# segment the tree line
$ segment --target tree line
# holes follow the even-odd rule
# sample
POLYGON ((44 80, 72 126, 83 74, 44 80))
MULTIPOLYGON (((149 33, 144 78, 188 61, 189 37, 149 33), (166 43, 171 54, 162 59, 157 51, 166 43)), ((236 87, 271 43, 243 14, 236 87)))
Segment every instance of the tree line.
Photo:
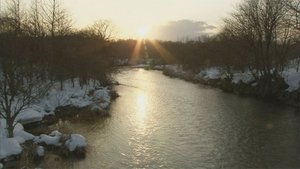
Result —
POLYGON ((13 137, 13 129, 16 124, 15 120, 19 113, 33 103, 46 94, 51 85, 59 81, 62 90, 67 79, 74 83, 75 79, 79 79, 80 85, 84 85, 92 82, 99 82, 104 86, 110 83, 110 74, 115 70, 112 59, 108 57, 108 50, 113 34, 112 24, 106 20, 98 20, 91 25, 79 30, 74 28, 72 18, 64 7, 61 0, 32 0, 27 8, 25 4, 25 0, 6 0, 1 2, 0 21, 0 116, 6 120, 7 128, 9 137, 13 137))
POLYGON ((92 25, 80 30, 74 29, 72 23, 74 23, 60 0, 32 0, 29 8, 27 10, 23 0, 7 0, 2 10, 0 20, 0 56, 2 60, 2 69, 7 65, 13 65, 5 63, 13 61, 19 68, 24 66, 26 70, 32 70, 32 73, 39 73, 43 79, 58 80, 62 81, 66 79, 72 79, 79 76, 83 83, 88 81, 90 78, 102 80, 104 81, 106 77, 111 70, 110 59, 106 57, 106 49, 110 42, 112 34, 112 26, 110 22, 105 20, 98 20, 92 25))
MULTIPOLYGON (((156 41, 161 46, 169 52, 175 59, 176 63, 184 65, 196 71, 206 67, 216 66, 223 67, 229 74, 236 70, 249 70, 257 80, 265 78, 268 82, 279 75, 292 59, 299 59, 299 55, 300 9, 300 1, 296 0, 245 0, 236 6, 235 11, 225 18, 221 30, 216 35, 204 37, 201 37, 197 40, 178 42, 156 41)), ((147 44, 149 56, 154 57, 160 56, 165 64, 162 54, 158 52, 154 45, 149 41, 147 44)), ((127 44, 132 50, 132 41, 128 41, 120 40, 117 44, 127 44)))

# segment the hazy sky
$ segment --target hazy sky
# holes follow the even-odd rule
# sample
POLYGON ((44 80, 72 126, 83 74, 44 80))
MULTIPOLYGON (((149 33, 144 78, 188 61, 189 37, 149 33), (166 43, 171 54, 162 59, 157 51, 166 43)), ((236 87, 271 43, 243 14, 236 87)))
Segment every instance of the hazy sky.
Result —
POLYGON ((111 20, 115 25, 119 35, 123 38, 136 38, 138 35, 138 29, 143 25, 148 31, 148 36, 152 38, 170 39, 175 40, 173 39, 188 36, 193 36, 198 33, 202 34, 205 32, 213 31, 212 26, 218 27, 221 22, 222 17, 224 17, 233 10, 235 5, 242 0, 63 0, 66 7, 74 18, 76 26, 81 27, 91 23, 95 20, 100 18, 111 20), (189 31, 187 35, 183 33, 189 31))

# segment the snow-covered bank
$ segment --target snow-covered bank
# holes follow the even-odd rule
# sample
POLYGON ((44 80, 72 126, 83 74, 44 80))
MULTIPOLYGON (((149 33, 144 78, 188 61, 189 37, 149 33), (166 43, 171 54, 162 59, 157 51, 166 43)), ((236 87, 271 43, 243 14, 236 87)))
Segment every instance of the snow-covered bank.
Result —
POLYGON ((295 68, 290 68, 286 69, 283 73, 283 77, 285 80, 285 82, 289 85, 289 89, 288 87, 287 91, 291 92, 299 89, 300 85, 300 72, 295 68))
POLYGON ((32 134, 25 132, 23 126, 19 123, 17 123, 14 129, 14 138, 8 138, 8 133, 6 129, 6 122, 4 119, 0 119, 0 162, 3 158, 4 159, 11 156, 15 156, 19 155, 22 151, 21 145, 19 145, 25 142, 26 141, 31 140, 35 137, 32 134))
POLYGON ((100 110, 104 110, 108 108, 111 99, 110 96, 110 90, 106 87, 101 87, 100 84, 95 84, 91 82, 87 85, 79 86, 79 80, 75 80, 74 87, 71 81, 66 81, 64 84, 63 90, 60 90, 60 84, 58 83, 54 84, 52 88, 49 90, 48 94, 37 103, 24 111, 24 112, 20 113, 21 118, 20 122, 29 121, 28 118, 34 119, 32 116, 36 115, 36 120, 40 120, 41 116, 49 115, 50 114, 54 114, 54 112, 58 107, 73 106, 71 107, 81 108, 89 106, 100 110))
MULTIPOLYGON (((37 138, 31 134, 24 131, 23 125, 42 121, 45 116, 51 115, 55 115, 55 110, 60 107, 64 107, 68 106, 78 108, 83 108, 87 107, 94 112, 102 112, 107 110, 111 102, 111 95, 110 97, 111 90, 107 87, 101 87, 101 85, 92 81, 87 85, 80 86, 79 80, 75 79, 74 84, 69 80, 64 82, 63 89, 61 89, 60 83, 55 83, 46 95, 35 103, 29 106, 18 115, 16 119, 16 126, 14 130, 14 138, 8 138, 8 132, 7 132, 5 119, 0 119, 0 162, 10 156, 18 155, 22 152, 22 148, 20 144, 24 143, 26 141, 35 139, 35 143, 39 143, 39 141, 46 141, 46 143, 59 144, 59 138, 58 132, 47 135, 42 135, 37 138)), ((73 148, 75 144, 72 139, 69 143, 73 148)), ((75 142, 77 143, 76 139, 79 140, 75 137, 75 142)), ((80 141, 80 146, 83 140, 80 141)))
MULTIPOLYGON (((234 92, 243 95, 247 95, 261 97, 265 96, 263 92, 266 88, 266 85, 263 85, 263 82, 257 81, 255 79, 250 71, 243 71, 245 72, 238 71, 232 72, 228 75, 227 71, 219 67, 212 67, 204 69, 198 72, 194 72, 190 70, 185 70, 182 65, 166 65, 163 71, 165 75, 179 78, 197 83, 200 83, 217 87, 229 92, 234 92)), ((297 71, 297 69, 292 67, 293 68, 288 68, 281 73, 282 82, 279 78, 278 82, 274 80, 272 85, 267 88, 272 90, 270 95, 267 96, 272 98, 277 99, 292 105, 299 106, 300 100, 300 72, 297 71)))

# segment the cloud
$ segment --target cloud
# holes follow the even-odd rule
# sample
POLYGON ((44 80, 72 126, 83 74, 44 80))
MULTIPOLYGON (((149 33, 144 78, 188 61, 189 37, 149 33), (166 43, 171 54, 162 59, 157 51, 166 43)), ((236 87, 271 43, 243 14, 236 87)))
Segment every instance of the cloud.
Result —
POLYGON ((189 39, 194 39, 200 36, 207 35, 211 33, 216 27, 208 24, 207 23, 202 21, 186 20, 180 20, 176 21, 173 21, 169 22, 165 25, 160 26, 153 30, 153 35, 151 36, 157 39, 166 40, 176 41, 188 38, 189 39))

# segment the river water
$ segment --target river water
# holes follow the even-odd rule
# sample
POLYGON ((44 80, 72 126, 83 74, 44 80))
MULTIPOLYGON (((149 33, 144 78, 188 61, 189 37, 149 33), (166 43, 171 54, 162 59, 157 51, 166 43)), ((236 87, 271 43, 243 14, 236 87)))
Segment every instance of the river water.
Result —
POLYGON ((122 169, 131 168, 217 168, 300 168, 300 115, 295 109, 257 99, 244 98, 215 89, 177 79, 173 79, 165 76, 159 71, 148 71, 141 69, 127 69, 116 75, 116 79, 122 84, 116 87, 120 97, 112 103, 110 111, 111 117, 105 119, 98 122, 76 123, 67 123, 70 128, 86 137, 88 141, 87 156, 84 160, 69 162, 60 167, 69 168, 118 168, 122 169))

